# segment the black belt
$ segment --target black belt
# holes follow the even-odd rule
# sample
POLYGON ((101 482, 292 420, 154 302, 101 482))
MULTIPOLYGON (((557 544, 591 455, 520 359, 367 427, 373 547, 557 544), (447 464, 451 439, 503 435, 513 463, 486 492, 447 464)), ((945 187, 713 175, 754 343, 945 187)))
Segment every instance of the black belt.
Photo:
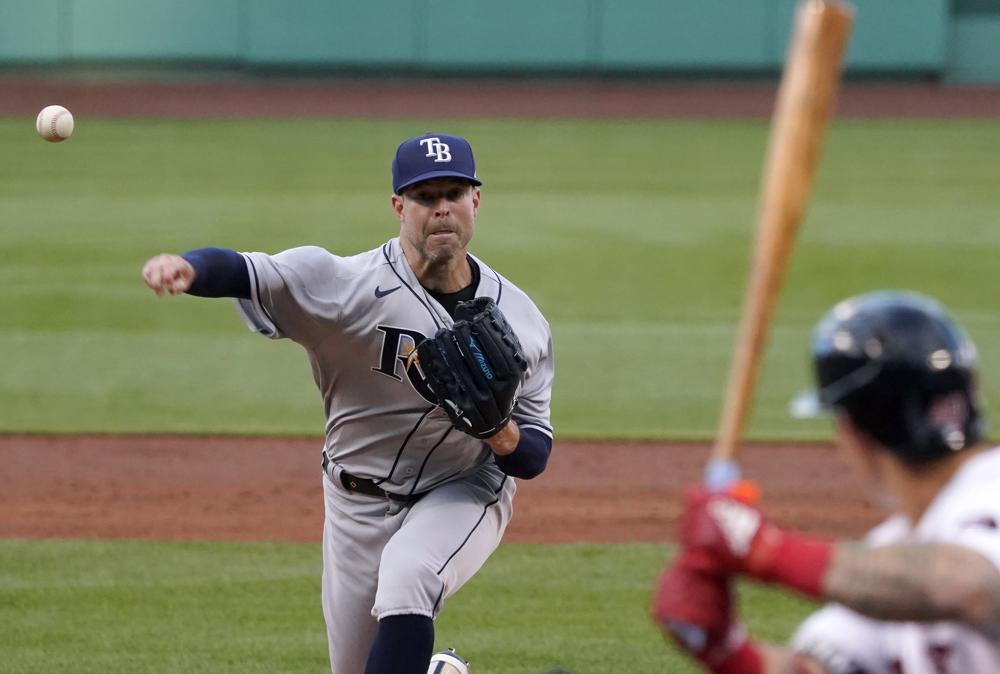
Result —
POLYGON ((387 498, 394 501, 402 503, 414 503, 424 496, 425 493, 412 494, 408 495, 392 493, 383 489, 370 479, 360 478, 343 471, 340 475, 340 480, 345 489, 349 491, 374 496, 387 498))
MULTIPOLYGON (((385 498, 398 502, 410 504, 419 501, 427 492, 406 495, 389 492, 381 488, 372 480, 355 476, 343 470, 339 478, 341 483, 346 490, 373 496, 385 498)), ((324 451, 323 456, 323 468, 329 477, 329 460, 324 451)))

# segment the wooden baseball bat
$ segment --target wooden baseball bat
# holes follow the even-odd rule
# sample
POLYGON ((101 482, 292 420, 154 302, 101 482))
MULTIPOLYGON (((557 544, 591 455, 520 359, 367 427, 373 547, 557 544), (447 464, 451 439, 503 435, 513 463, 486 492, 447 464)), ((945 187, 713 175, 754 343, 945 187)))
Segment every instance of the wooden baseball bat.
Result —
POLYGON ((843 54, 853 19, 853 10, 849 5, 833 0, 803 0, 798 6, 795 26, 778 92, 761 187, 755 246, 741 320, 722 411, 720 426, 705 475, 709 487, 720 488, 739 479, 740 471, 736 460, 742 431, 747 414, 767 334, 798 227, 807 204, 825 129, 832 111, 839 79, 843 54))

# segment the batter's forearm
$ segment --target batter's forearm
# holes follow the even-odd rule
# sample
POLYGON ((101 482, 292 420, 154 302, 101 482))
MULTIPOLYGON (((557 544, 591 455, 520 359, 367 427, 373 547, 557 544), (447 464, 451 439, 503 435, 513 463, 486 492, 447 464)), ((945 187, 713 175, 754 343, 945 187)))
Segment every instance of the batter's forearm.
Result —
POLYGON ((823 582, 824 596, 867 616, 882 620, 909 620, 920 621, 953 620, 974 624, 1000 621, 1000 573, 990 561, 971 549, 955 545, 936 543, 911 543, 872 548, 850 543, 841 543, 837 548, 823 582))

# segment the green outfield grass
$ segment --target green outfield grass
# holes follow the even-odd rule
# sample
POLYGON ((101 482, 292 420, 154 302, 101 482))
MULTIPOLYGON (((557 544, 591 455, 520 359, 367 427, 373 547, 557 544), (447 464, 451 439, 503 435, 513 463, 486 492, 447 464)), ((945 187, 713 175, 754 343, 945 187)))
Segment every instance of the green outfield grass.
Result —
MULTIPOLYGON (((529 292, 552 322, 558 364, 553 413, 561 437, 707 438, 714 430, 744 285, 767 124, 762 121, 346 121, 342 120, 188 121, 78 119, 76 136, 59 146, 39 141, 29 119, 0 119, 0 248, 4 260, 0 269, 0 432, 157 432, 319 434, 322 409, 300 350, 294 344, 272 344, 247 332, 226 300, 154 299, 137 274, 148 255, 209 245, 273 252, 303 244, 320 244, 345 255, 373 247, 397 233, 388 205, 390 155, 400 138, 432 128, 469 135, 476 148, 485 189, 475 251, 529 292)), ((953 308, 983 348, 984 380, 991 399, 1000 399, 1000 321, 992 272, 1000 250, 1000 122, 996 121, 881 121, 835 123, 782 299, 750 430, 754 438, 827 437, 826 424, 791 421, 785 403, 806 381, 806 341, 812 325, 826 307, 848 294, 878 287, 909 287, 937 295, 953 308)))
MULTIPOLYGON (((318 546, 257 543, 169 543, 126 541, 29 541, 0 540, 0 646, 4 673, 69 672, 76 674, 195 673, 317 673, 329 671, 319 593, 320 550, 318 546)), ((665 644, 647 616, 651 589, 668 550, 664 545, 562 546, 505 545, 467 586, 451 599, 437 623, 438 648, 455 647, 474 664, 475 674, 540 674, 559 667, 581 674, 625 671, 687 673, 700 672, 665 644)), ((775 591, 747 584, 741 591, 742 609, 758 639, 784 640, 810 609, 810 605, 775 591)))

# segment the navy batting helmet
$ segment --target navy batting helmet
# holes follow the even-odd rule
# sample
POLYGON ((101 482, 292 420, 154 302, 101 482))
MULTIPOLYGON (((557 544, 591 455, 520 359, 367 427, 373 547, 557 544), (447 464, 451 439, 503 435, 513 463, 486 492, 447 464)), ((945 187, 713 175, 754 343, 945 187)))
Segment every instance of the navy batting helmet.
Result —
POLYGON ((855 296, 838 304, 822 318, 815 329, 811 348, 817 388, 793 401, 793 413, 804 417, 824 408, 846 412, 853 424, 910 464, 919 464, 968 447, 982 438, 982 423, 977 388, 977 360, 975 347, 963 330, 934 299, 914 293, 882 291, 855 296))

